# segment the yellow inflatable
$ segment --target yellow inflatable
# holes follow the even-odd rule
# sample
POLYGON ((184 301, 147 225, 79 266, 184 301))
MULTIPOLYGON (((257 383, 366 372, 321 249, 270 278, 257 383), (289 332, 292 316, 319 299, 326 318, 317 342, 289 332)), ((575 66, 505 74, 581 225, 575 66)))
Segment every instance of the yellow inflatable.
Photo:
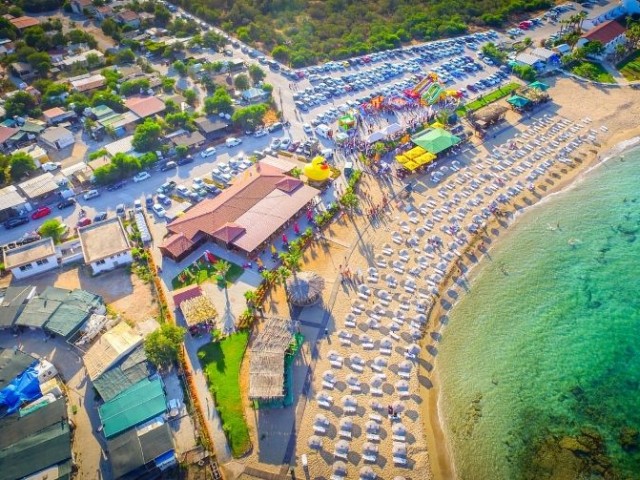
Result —
POLYGON ((304 166, 303 171, 304 174, 309 180, 317 182, 323 182, 329 179, 331 171, 325 159, 320 156, 318 156, 314 158, 313 157, 312 161, 304 166))

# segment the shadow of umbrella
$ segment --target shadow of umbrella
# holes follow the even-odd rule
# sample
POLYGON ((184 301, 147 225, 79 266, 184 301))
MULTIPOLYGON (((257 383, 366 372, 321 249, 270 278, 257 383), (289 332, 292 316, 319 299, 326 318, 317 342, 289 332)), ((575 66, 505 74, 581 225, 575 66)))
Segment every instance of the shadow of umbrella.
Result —
POLYGON ((225 295, 225 309, 222 320, 222 329, 224 334, 228 335, 236 331, 235 317, 231 310, 231 306, 227 288, 224 289, 225 295))

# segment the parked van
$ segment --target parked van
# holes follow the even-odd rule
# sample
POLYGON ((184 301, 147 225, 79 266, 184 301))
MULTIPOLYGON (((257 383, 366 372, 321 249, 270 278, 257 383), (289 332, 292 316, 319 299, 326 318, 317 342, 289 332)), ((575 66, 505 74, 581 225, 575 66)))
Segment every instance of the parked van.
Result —
POLYGON ((316 127, 316 134, 324 138, 329 138, 329 132, 332 130, 325 124, 321 124, 316 127))

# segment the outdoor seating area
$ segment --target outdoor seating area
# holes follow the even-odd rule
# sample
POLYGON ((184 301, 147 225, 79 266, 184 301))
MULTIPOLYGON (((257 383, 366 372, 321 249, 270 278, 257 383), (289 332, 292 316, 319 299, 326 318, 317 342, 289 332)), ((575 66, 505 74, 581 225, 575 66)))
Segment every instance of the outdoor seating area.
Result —
MULTIPOLYGON (((182 270, 172 281, 172 285, 174 289, 179 289, 190 285, 201 284, 207 281, 219 282, 221 279, 215 264, 220 259, 206 250, 203 254, 190 265, 182 270)), ((225 281, 231 283, 235 282, 244 272, 244 268, 234 263, 224 260, 229 264, 229 268, 225 276, 225 281)))

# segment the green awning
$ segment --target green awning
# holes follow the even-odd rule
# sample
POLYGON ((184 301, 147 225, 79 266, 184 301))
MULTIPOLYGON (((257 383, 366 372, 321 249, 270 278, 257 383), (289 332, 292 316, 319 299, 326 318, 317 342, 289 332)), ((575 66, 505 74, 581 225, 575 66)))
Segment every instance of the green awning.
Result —
POLYGON ((522 108, 529 104, 531 101, 527 98, 516 95, 514 95, 508 99, 507 102, 512 105, 518 108, 522 108))
POLYGON ((105 437, 109 438, 126 431, 142 423, 165 413, 167 409, 165 396, 161 380, 157 378, 153 380, 145 379, 122 392, 111 400, 103 404, 99 409, 99 414, 103 427, 105 437))
POLYGON ((543 91, 549 90, 548 89, 550 88, 549 85, 539 81, 535 81, 528 85, 528 87, 538 90, 543 91))
POLYGON ((435 128, 420 133, 412 138, 412 142, 425 150, 434 154, 437 154, 448 149, 457 144, 460 143, 461 139, 442 128, 435 128))

